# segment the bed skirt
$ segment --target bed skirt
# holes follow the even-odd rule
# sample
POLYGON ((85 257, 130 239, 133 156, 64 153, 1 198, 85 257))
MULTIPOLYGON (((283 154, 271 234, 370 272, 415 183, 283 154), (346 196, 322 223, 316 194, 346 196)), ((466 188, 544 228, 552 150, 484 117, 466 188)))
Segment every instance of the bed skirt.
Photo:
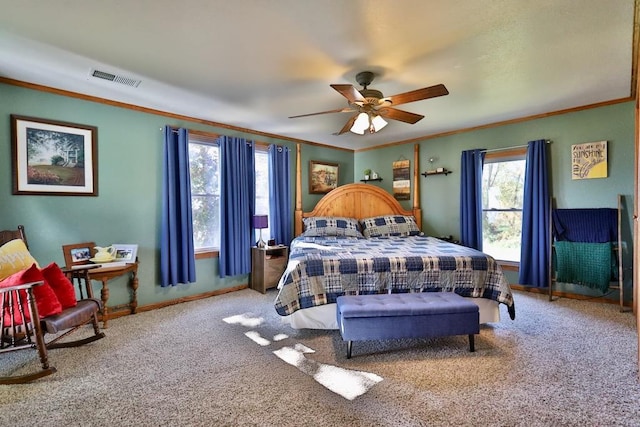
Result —
MULTIPOLYGON (((290 325, 293 329, 321 329, 338 330, 336 310, 336 304, 332 303, 299 310, 287 316, 283 316, 283 322, 290 325)), ((480 320, 480 324, 491 323, 495 323, 500 321, 499 303, 495 301, 483 298, 469 298, 479 306, 480 320)))

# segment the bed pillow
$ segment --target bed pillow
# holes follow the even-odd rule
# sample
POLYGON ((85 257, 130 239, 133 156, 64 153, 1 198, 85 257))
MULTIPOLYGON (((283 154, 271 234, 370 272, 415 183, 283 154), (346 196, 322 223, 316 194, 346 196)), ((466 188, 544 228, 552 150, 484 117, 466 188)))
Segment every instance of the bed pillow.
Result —
POLYGON ((355 218, 337 217, 311 217, 303 219, 305 231, 301 235, 307 237, 332 236, 363 237, 359 229, 359 223, 355 218))
POLYGON ((381 216, 368 218, 361 220, 364 237, 368 238, 372 237, 395 236, 409 236, 424 235, 419 229, 413 216, 391 215, 381 216))
POLYGON ((42 274, 53 290, 63 309, 77 306, 76 294, 72 283, 56 263, 52 262, 47 266, 41 269, 42 274))

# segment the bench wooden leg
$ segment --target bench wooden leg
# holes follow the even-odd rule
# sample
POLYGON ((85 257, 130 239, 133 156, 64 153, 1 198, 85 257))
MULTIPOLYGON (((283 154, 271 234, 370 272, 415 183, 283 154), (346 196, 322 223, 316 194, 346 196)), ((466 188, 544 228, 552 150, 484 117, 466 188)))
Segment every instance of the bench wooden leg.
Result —
POLYGON ((474 352, 475 350, 474 334, 469 334, 469 340, 470 348, 470 352, 474 352))
POLYGON ((350 339, 347 343, 347 358, 350 359, 352 354, 352 342, 350 339))

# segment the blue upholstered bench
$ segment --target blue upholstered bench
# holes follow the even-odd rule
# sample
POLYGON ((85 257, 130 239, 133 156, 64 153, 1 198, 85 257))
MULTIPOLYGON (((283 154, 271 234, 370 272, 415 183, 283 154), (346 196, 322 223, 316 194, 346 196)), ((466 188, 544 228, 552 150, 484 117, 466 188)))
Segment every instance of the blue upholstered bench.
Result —
POLYGON ((405 338, 422 338, 457 335, 468 335, 471 353, 474 349, 474 334, 479 333, 479 310, 477 305, 468 299, 451 292, 424 292, 422 293, 408 293, 341 296, 337 298, 337 322, 343 340, 347 341, 347 358, 351 358, 352 342, 359 340, 375 340, 405 338))

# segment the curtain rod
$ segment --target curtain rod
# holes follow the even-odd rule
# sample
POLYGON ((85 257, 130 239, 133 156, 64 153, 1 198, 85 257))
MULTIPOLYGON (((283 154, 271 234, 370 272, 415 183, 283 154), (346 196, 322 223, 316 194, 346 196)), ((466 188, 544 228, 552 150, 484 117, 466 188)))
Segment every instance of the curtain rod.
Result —
MULTIPOLYGON (((515 149, 528 147, 528 143, 523 145, 514 146, 499 148, 493 149, 489 149, 481 150, 481 151, 486 153, 491 152, 503 151, 515 149)), ((550 140, 546 140, 547 145, 552 143, 552 141, 550 140)))
MULTIPOLYGON (((274 145, 279 148, 277 149, 282 152, 282 146, 275 144, 271 144, 264 142, 254 140, 247 140, 247 144, 251 144, 250 143, 249 141, 251 141, 258 146, 263 146, 274 145)), ((171 127, 171 132, 174 133, 178 133, 178 129, 176 128, 171 127)), ((203 133, 201 132, 195 131, 193 132, 196 136, 201 135, 202 137, 203 133)), ((224 135, 215 134, 216 139, 224 135)), ((159 128, 160 132, 164 131, 164 128, 159 128)), ((286 147, 285 147, 287 151, 290 148, 286 147)), ((203 135, 206 136, 211 136, 209 135, 203 135)))

